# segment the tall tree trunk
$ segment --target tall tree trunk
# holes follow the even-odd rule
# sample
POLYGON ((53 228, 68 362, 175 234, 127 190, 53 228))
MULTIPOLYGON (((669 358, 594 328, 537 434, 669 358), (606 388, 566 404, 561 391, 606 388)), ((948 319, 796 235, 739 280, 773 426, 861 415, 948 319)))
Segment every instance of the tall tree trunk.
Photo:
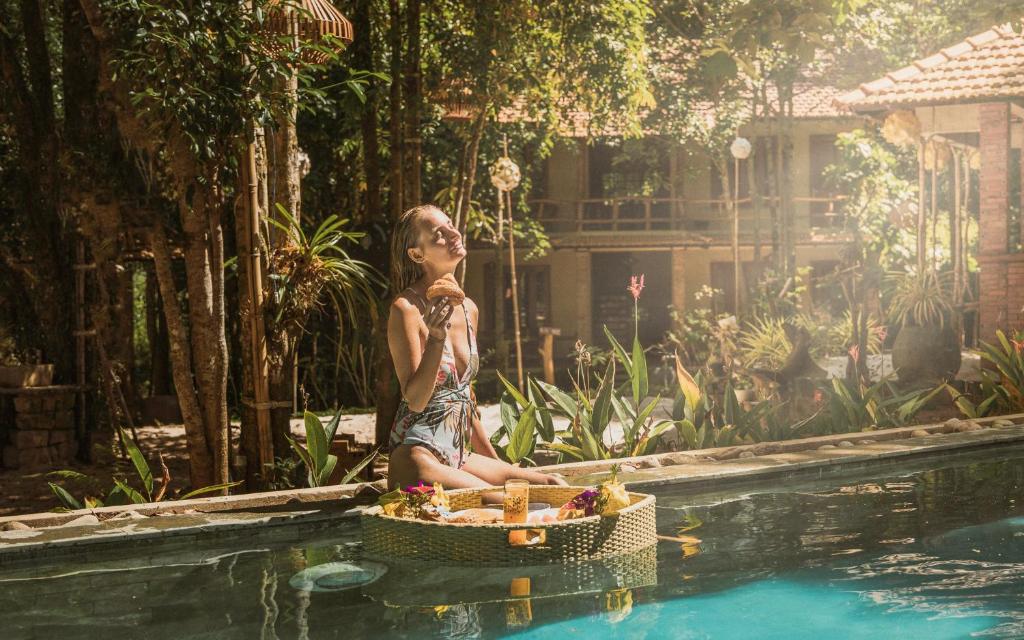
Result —
MULTIPOLYGON (((474 120, 470 139, 466 147, 465 172, 461 182, 458 186, 457 199, 457 206, 455 214, 459 230, 464 240, 468 229, 468 221, 478 162, 479 148, 483 135, 486 123, 486 108, 482 107, 474 120)), ((458 268, 458 277, 460 284, 464 286, 468 255, 460 264, 458 268)))
POLYGON ((203 415, 193 379, 193 367, 188 347, 190 343, 188 333, 178 300, 177 290, 173 274, 171 253, 163 225, 158 223, 153 226, 152 243, 155 270, 164 304, 164 313, 170 338, 170 351, 174 383, 183 418, 189 455, 191 485, 196 488, 213 484, 216 477, 213 456, 209 448, 203 415))
MULTIPOLYGON (((403 158, 402 89, 401 82, 402 60, 402 14, 400 0, 389 0, 389 36, 391 84, 389 98, 389 145, 390 149, 389 178, 390 182, 389 203, 392 224, 398 220, 404 210, 405 204, 403 182, 403 158)), ((386 445, 400 400, 400 392, 387 343, 388 306, 384 304, 375 328, 376 353, 374 391, 376 400, 375 441, 377 445, 386 445)), ((391 296, 398 294, 392 286, 391 296)))
POLYGON ((407 0, 406 11, 406 53, 404 74, 405 82, 404 90, 405 110, 405 133, 404 138, 405 146, 404 159, 407 166, 403 183, 405 190, 405 200, 411 207, 422 203, 421 182, 421 134, 420 111, 422 100, 421 55, 421 0, 407 0))
POLYGON ((402 59, 402 14, 399 0, 389 0, 389 36, 390 56, 389 69, 391 76, 389 95, 389 120, 390 154, 389 171, 390 183, 390 208, 392 215, 392 222, 396 222, 404 210, 403 160, 402 89, 401 81, 402 59))
MULTIPOLYGON (((378 100, 376 87, 370 86, 367 91, 361 117, 361 128, 363 152, 363 170, 366 182, 366 207, 363 220, 368 221, 378 219, 383 212, 381 188, 381 165, 378 132, 378 100)), ((362 35, 352 44, 353 64, 359 69, 371 71, 375 69, 375 56, 371 14, 372 8, 372 0, 357 0, 353 17, 353 24, 355 32, 362 35)))

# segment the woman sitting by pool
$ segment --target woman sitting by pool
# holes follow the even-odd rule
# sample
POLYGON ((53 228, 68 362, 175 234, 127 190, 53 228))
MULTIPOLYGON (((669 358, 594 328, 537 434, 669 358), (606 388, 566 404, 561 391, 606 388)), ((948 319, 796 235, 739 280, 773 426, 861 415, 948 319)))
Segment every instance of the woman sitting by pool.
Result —
POLYGON ((403 396, 390 436, 389 484, 393 487, 438 482, 448 489, 503 485, 507 479, 520 478, 535 484, 566 484, 561 478, 513 466, 499 459, 475 413, 470 384, 479 368, 475 331, 479 317, 477 305, 463 294, 451 274, 467 253, 460 234, 444 212, 432 205, 421 205, 404 212, 394 231, 390 263, 399 293, 389 309, 388 342, 403 396))

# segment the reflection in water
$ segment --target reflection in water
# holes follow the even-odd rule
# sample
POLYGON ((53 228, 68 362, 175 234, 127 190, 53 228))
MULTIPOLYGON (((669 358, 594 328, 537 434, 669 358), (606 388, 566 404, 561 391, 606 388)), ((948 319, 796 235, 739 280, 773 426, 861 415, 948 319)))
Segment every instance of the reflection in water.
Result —
POLYGON ((996 462, 963 462, 906 476, 787 484, 784 491, 707 499, 681 491, 658 494, 659 533, 669 539, 636 556, 596 563, 507 569, 371 563, 362 559, 355 522, 328 533, 295 535, 297 541, 266 549, 182 548, 73 566, 35 567, 0 572, 0 611, 4 611, 4 640, 47 638, 240 638, 465 638, 516 635, 542 638, 584 633, 607 637, 749 637, 752 630, 781 637, 892 637, 894 627, 905 637, 1024 636, 1024 457, 996 462))

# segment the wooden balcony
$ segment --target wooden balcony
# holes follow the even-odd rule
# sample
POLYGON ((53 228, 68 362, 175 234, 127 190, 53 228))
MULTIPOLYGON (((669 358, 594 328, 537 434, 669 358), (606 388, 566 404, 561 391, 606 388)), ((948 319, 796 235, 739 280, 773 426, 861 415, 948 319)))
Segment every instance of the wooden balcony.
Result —
MULTIPOLYGON (((571 200, 537 199, 531 201, 535 216, 551 234, 654 232, 661 231, 684 231, 716 241, 728 240, 731 236, 732 218, 729 201, 722 199, 701 200, 697 199, 640 197, 616 197, 618 198, 571 200)), ((830 235, 843 231, 845 220, 841 207, 845 196, 821 197, 793 197, 796 212, 795 225, 798 237, 813 237, 817 235, 830 235)), ((772 221, 770 210, 773 199, 761 197, 756 216, 750 197, 738 200, 741 237, 748 239, 759 233, 762 238, 770 237, 772 221)))

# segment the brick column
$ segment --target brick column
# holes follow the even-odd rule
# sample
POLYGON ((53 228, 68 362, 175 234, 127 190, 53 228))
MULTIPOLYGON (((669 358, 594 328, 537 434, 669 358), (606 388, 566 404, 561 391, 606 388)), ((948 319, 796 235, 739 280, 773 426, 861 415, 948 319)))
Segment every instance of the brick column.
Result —
POLYGON ((589 344, 592 342, 592 282, 591 255, 589 251, 581 250, 576 252, 576 328, 578 338, 589 344))
POLYGON ((676 310, 680 313, 684 312, 686 308, 685 263, 684 265, 685 253, 684 248, 674 247, 671 251, 671 303, 676 310))
POLYGON ((1008 103, 988 103, 979 106, 980 147, 981 158, 979 204, 980 236, 979 262, 980 266, 979 296, 980 300, 980 339, 989 341, 993 340, 996 329, 1007 325, 1007 298, 1008 290, 1006 257, 1007 253, 1009 197, 1010 133, 1010 108, 1008 103))

